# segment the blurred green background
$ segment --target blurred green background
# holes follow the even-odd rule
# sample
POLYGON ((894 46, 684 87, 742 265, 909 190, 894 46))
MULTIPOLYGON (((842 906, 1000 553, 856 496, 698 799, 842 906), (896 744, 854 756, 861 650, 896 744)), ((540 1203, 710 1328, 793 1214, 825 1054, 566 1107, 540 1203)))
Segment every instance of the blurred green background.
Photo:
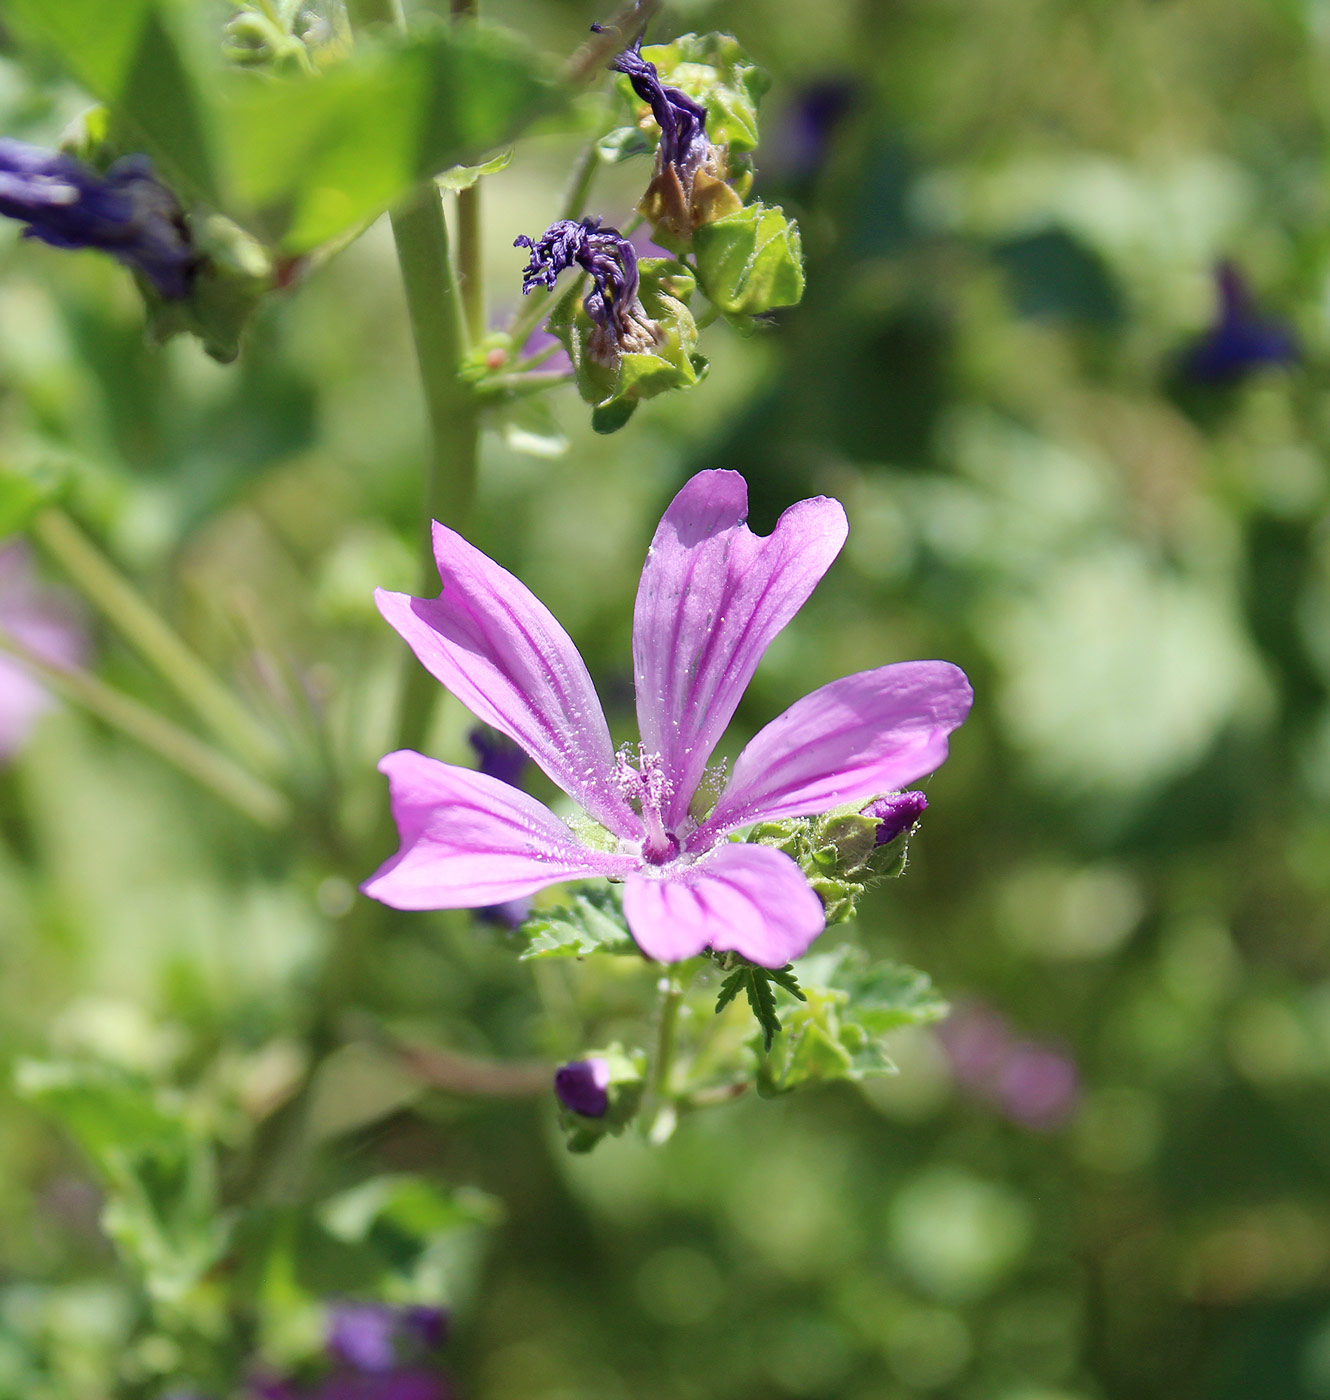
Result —
MULTIPOLYGON (((616 1138, 585 1158, 564 1153, 548 1095, 497 1101, 424 1090, 366 1052, 344 1049, 323 1068, 320 1181, 330 1187, 376 1170, 415 1170, 488 1191, 506 1210, 467 1269, 455 1320, 452 1369, 470 1400, 909 1400, 1296 1399, 1330 1396, 1330 397, 1330 254, 1325 143, 1330 11, 1321 0, 782 0, 669 5, 655 34, 729 30, 771 73, 756 189, 801 219, 809 272, 805 302, 749 341, 716 324, 703 338, 714 369, 698 389, 649 402, 620 435, 596 438, 570 389, 555 404, 567 451, 488 431, 473 538, 546 600, 587 656, 620 737, 632 730, 628 633, 635 580, 657 514, 689 473, 724 465, 748 477, 756 529, 808 493, 838 496, 851 518, 846 553, 762 665, 729 748, 813 685, 887 660, 942 656, 971 674, 977 705, 936 776, 906 877, 868 900, 852 937, 926 971, 958 1009, 950 1027, 901 1033, 896 1079, 740 1102, 689 1119, 662 1149, 616 1138), (1216 267, 1237 267, 1263 325, 1281 325, 1298 351, 1196 369, 1220 331, 1216 267)), ((96 254, 61 254, 0 229, 0 454, 70 466, 74 513, 202 651, 318 761, 303 694, 326 720, 351 803, 375 810, 404 648, 372 611, 372 587, 412 588, 424 423, 391 242, 384 223, 263 308, 239 363, 221 368, 185 339, 149 348, 130 278, 96 254)), ((0 777, 0 1040, 9 1056, 89 1055, 210 1092, 209 1132, 241 1138, 303 1054, 300 1033, 335 926, 384 850, 351 851, 340 869, 292 855, 96 724, 66 709, 48 715, 0 777)), ((135 1325, 81 1157, 44 1118, 0 1086, 0 1391, 25 1396, 100 1397, 135 1325)), ((630 1021, 651 973, 519 966, 492 931, 464 917, 412 915, 362 963, 348 1010, 476 1055, 551 1062, 630 1021)), ((510 244, 552 220, 577 139, 537 132, 484 188, 487 274, 495 302, 516 300, 525 255, 510 244)), ((0 61, 0 129, 48 145, 87 101, 36 60, 0 61)), ((484 0, 484 12, 558 55, 602 13, 584 3, 484 0)), ((644 160, 605 173, 591 209, 622 221, 647 176, 644 160)), ((153 693, 134 655, 93 626, 100 670, 132 693, 153 693)), ((432 752, 464 761, 465 715, 443 706, 432 752)))

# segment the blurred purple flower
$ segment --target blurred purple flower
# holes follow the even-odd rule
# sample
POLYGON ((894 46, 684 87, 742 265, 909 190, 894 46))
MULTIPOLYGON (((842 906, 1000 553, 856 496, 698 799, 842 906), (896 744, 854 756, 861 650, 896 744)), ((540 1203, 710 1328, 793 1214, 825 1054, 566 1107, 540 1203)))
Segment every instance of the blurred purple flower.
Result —
POLYGON ((307 1396, 304 1400, 452 1400, 453 1390, 446 1376, 438 1371, 421 1367, 402 1367, 377 1374, 346 1372, 331 1376, 307 1396))
POLYGON ((603 1058, 593 1057, 588 1059, 570 1062, 557 1069, 554 1078, 554 1089, 559 1101, 570 1110, 583 1116, 596 1118, 603 1117, 608 1107, 609 1065, 603 1058))
POLYGON ((1234 264, 1225 261, 1216 268, 1215 275, 1218 303, 1215 323, 1184 353, 1182 368, 1191 379, 1212 384, 1234 383, 1262 366, 1286 366, 1298 362, 1300 354, 1295 337, 1285 324, 1259 316, 1245 278, 1234 264))
POLYGON ((390 1371, 404 1360, 415 1360, 440 1348, 446 1338, 447 1314, 442 1309, 420 1305, 403 1307, 376 1302, 342 1302, 332 1307, 326 1346, 331 1356, 358 1371, 375 1374, 390 1371))
MULTIPOLYGON (((0 631, 8 634, 40 659, 55 667, 71 668, 81 664, 87 654, 87 636, 63 593, 41 587, 34 575, 30 551, 25 543, 17 540, 0 546, 0 631)), ((54 704, 47 690, 17 659, 0 650, 0 763, 12 756, 24 742, 37 718, 54 704)))
POLYGON ((1029 1129, 1046 1130, 1063 1125, 1074 1111, 1079 1097, 1079 1075, 1074 1059, 1059 1045, 1018 1037, 1007 1019, 999 1012, 979 1002, 961 1003, 937 1030, 957 1084, 970 1095, 993 1105, 1011 1120, 1029 1129))
POLYGON ((796 92, 775 121, 770 133, 763 142, 763 173, 783 182, 798 184, 813 179, 826 161, 836 132, 859 100, 859 89, 852 78, 832 76, 808 84, 796 92))
POLYGON ((1021 1040, 1012 1047, 1001 1067, 998 1082, 999 1100, 1008 1116, 1027 1127, 1038 1129, 1054 1128, 1065 1122, 1074 1110, 1078 1098, 1079 1078, 1075 1062, 1064 1052, 1049 1046, 1021 1040))
POLYGON ((875 846, 879 847, 888 844, 912 830, 928 806, 926 796, 920 791, 908 791, 882 797, 863 809, 863 815, 877 819, 879 823, 875 836, 875 846))
POLYGON ((613 747, 604 711, 584 662, 563 628, 525 586, 453 531, 436 523, 434 539, 443 592, 432 600, 378 590, 377 606, 426 667, 481 719, 513 737, 592 820, 577 831, 518 789, 406 750, 382 759, 402 846, 362 887, 366 894, 400 909, 486 906, 571 880, 604 877, 621 880, 627 927, 645 955, 669 964, 711 949, 736 951, 761 966, 778 967, 803 954, 826 925, 823 904, 793 858, 774 847, 730 841, 730 833, 759 822, 814 815, 900 788, 939 767, 973 697, 961 670, 940 660, 896 663, 842 678, 808 694, 760 731, 741 752, 717 801, 705 812, 695 802, 707 765, 767 647, 807 599, 844 543, 847 522, 840 503, 819 497, 789 507, 766 538, 747 529, 747 484, 735 471, 711 470, 694 475, 667 508, 647 553, 634 613, 633 649, 640 741, 635 754, 613 747))
POLYGON ((593 286, 582 302, 596 329, 588 341, 588 353, 601 364, 615 364, 619 354, 646 351, 660 344, 662 333, 658 324, 648 318, 638 297, 639 281, 637 253, 630 241, 596 217, 579 220, 558 220, 536 239, 520 234, 513 246, 530 249, 530 257, 523 275, 523 295, 538 287, 553 288, 560 273, 576 264, 592 277, 593 286))
POLYGON ((103 175, 71 156, 0 137, 0 214, 27 223, 26 235, 61 249, 89 248, 107 252, 148 279, 163 298, 178 299, 188 296, 191 277, 197 262, 181 210, 173 194, 155 178, 149 159, 138 154, 115 161, 103 175))

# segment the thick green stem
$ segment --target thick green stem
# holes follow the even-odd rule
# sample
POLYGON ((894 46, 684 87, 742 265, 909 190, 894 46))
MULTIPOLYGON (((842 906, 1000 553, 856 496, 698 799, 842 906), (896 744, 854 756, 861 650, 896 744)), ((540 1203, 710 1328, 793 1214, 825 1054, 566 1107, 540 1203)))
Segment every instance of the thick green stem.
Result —
POLYGON ((31 533, 53 559, 58 562, 80 591, 176 692, 214 734, 247 763, 263 771, 272 771, 281 763, 281 753, 273 739, 205 665, 63 511, 52 507, 39 512, 30 525, 31 533))
MULTIPOLYGON (((458 377, 466 342, 460 297, 452 263, 440 192, 432 181, 418 188, 391 218, 430 427, 430 455, 426 481, 422 538, 422 592, 429 597, 437 591, 438 579, 430 536, 430 522, 435 520, 462 528, 474 498, 479 430, 477 404, 470 387, 458 377)), ((419 748, 424 742, 438 685, 414 660, 408 670, 399 712, 398 747, 419 748)))
POLYGON ((51 666, 0 628, 0 650, 15 657, 53 692, 77 705, 154 752, 260 826, 273 830, 282 828, 290 819, 289 805, 281 793, 249 775, 226 757, 132 698, 114 690, 89 673, 51 666))

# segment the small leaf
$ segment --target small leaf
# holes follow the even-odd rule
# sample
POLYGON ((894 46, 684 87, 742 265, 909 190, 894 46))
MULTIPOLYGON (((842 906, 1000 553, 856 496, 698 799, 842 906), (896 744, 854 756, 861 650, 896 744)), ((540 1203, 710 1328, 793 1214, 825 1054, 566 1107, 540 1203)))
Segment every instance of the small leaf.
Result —
POLYGON ((593 431, 600 435, 610 435, 618 431, 627 424, 637 410, 639 400, 620 397, 594 407, 592 413, 591 424, 593 431))
POLYGON ((765 1050, 770 1050, 774 1036, 780 1031, 781 1024, 775 1008, 775 998, 765 969, 750 967, 745 969, 745 990, 749 1004, 762 1030, 765 1050))
POLYGON ((67 485, 66 474, 48 459, 38 464, 21 465, 8 461, 0 461, 0 540, 22 531, 38 511, 61 497, 67 485))
POLYGON ((759 202, 699 227, 693 236, 700 284, 710 300, 726 315, 752 315, 797 303, 803 295, 804 283, 801 242, 797 224, 787 219, 782 210, 759 202))
POLYGON ((435 182, 442 191, 457 192, 471 188, 484 176, 503 170, 510 164, 513 156, 513 148, 509 147, 488 161, 478 165, 469 166, 457 165, 435 177, 435 182))
POLYGON ((608 164, 616 164, 637 156, 652 154, 655 148, 655 140, 638 125, 626 125, 614 129, 601 138, 596 147, 598 158, 608 164))
POLYGON ((715 1011, 717 1015, 727 1006, 736 999, 739 993, 744 987, 746 980, 746 971, 743 967, 729 974, 723 982, 719 991, 715 1011))
POLYGON ((549 910, 536 911, 520 928, 517 936, 528 938, 529 944, 520 959, 551 957, 582 957, 595 953, 633 954, 637 950, 623 918, 621 902, 613 887, 576 894, 566 903, 549 910))

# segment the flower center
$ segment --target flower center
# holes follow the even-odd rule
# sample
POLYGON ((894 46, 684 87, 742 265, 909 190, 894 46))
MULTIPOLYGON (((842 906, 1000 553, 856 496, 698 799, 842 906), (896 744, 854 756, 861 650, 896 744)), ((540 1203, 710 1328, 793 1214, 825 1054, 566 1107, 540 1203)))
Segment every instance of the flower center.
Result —
POLYGON ((641 853, 643 860, 652 865, 663 865, 675 857, 680 849, 680 842, 673 832, 666 829, 662 808, 673 793, 673 784, 664 772, 660 754, 647 754, 639 743, 635 763, 627 746, 616 755, 616 780, 627 798, 634 804, 642 819, 644 831, 641 853))

